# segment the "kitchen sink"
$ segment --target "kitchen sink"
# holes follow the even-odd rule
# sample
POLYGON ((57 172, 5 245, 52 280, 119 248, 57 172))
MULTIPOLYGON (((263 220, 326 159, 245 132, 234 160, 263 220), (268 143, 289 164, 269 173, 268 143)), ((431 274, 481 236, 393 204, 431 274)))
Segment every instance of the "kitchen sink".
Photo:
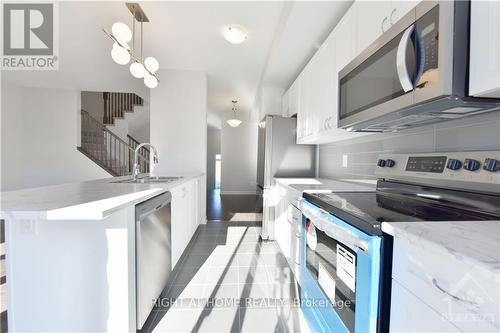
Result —
POLYGON ((115 182, 118 183, 137 183, 142 184, 161 183, 167 183, 175 181, 183 178, 184 177, 162 176, 157 176, 159 177, 153 176, 148 176, 144 177, 141 177, 134 180, 135 179, 127 179, 115 182))

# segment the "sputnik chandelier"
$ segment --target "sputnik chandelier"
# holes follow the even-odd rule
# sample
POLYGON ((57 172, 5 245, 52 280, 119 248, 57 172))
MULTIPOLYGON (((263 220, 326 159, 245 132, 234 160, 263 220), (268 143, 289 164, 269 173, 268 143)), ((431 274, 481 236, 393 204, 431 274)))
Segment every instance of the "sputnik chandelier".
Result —
POLYGON ((103 30, 106 35, 114 41, 111 53, 112 59, 117 63, 121 65, 126 65, 132 60, 130 67, 130 72, 134 77, 143 79, 146 86, 150 88, 155 88, 159 82, 156 72, 159 68, 159 61, 153 57, 148 57, 143 60, 143 22, 149 22, 149 20, 138 3, 125 3, 131 13, 133 18, 132 32, 125 23, 119 22, 113 24, 111 31, 103 30), (140 23, 140 56, 137 55, 135 37, 136 33, 136 22, 140 23), (132 39, 132 49, 128 44, 132 39))

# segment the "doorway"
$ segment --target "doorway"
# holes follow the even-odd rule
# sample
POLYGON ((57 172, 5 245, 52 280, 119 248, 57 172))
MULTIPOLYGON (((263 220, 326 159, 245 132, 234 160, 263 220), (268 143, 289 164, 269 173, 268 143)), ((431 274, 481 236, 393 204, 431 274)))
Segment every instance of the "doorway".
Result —
POLYGON ((220 190, 221 186, 221 154, 216 154, 215 157, 215 188, 216 190, 220 190))

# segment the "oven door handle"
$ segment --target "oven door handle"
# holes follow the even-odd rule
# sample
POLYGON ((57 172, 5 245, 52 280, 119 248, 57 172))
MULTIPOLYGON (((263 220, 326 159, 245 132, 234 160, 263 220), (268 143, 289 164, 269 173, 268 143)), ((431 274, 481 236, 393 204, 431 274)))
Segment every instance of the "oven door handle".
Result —
POLYGON ((415 29, 415 25, 412 25, 404 32, 402 36, 398 46, 396 59, 397 69, 397 74, 404 92, 410 92, 413 88, 413 83, 408 73, 408 70, 406 64, 406 51, 411 38, 413 33, 415 29))
POLYGON ((306 205, 302 205, 302 211, 303 215, 307 218, 313 223, 315 227, 322 231, 330 237, 336 240, 353 249, 359 249, 368 255, 369 253, 369 245, 368 241, 358 236, 352 232, 340 226, 326 217, 328 213, 323 211, 319 208, 313 209, 306 205))

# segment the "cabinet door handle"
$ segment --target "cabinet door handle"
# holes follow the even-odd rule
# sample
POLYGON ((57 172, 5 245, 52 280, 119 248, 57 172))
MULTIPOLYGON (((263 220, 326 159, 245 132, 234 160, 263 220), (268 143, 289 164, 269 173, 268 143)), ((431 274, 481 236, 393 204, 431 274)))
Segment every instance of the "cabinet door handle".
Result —
POLYGON ((395 23, 393 18, 395 13, 396 13, 397 9, 398 8, 394 8, 391 13, 390 16, 390 24, 393 25, 395 23))
POLYGON ((433 277, 432 282, 435 288, 437 288, 439 291, 455 300, 456 301, 461 302, 474 307, 478 308, 481 306, 472 300, 465 299, 455 295, 446 290, 440 286, 435 278, 434 279, 433 277))
POLYGON ((381 30, 383 34, 385 31, 384 27, 386 22, 388 21, 387 15, 386 18, 385 16, 381 23, 381 30))

